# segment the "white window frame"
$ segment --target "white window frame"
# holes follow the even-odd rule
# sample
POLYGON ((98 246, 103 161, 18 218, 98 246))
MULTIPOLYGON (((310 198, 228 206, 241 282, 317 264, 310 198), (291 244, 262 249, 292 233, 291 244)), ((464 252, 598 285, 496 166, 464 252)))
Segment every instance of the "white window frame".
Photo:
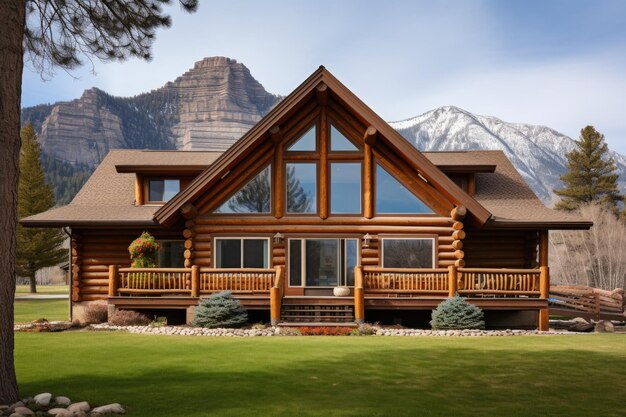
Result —
POLYGON ((385 240, 428 240, 432 241, 432 265, 431 269, 437 269, 437 239, 434 237, 408 237, 400 236, 396 237, 392 236, 380 237, 380 246, 381 266, 385 269, 385 257, 384 250, 385 246, 384 244, 385 240))
POLYGON ((240 268, 234 268, 218 267, 221 269, 244 269, 244 240, 263 240, 267 241, 267 246, 266 269, 270 269, 271 261, 271 251, 272 251, 270 239, 269 237, 261 236, 247 236, 243 237, 231 236, 217 236, 213 238, 213 262, 214 268, 218 268, 217 265, 217 240, 240 240, 240 268))
MULTIPOLYGON (((342 248, 341 241, 347 241, 351 240, 356 241, 357 261, 357 266, 359 266, 361 257, 360 252, 360 239, 356 237, 324 237, 319 236, 315 237, 296 237, 288 238, 287 241, 288 259, 287 278, 288 286, 292 288, 333 288, 336 286, 306 286, 306 253, 305 249, 307 240, 334 240, 338 241, 337 250, 337 257, 341 262, 341 252, 342 248), (291 241, 300 240, 301 269, 300 278, 301 278, 300 285, 292 285, 290 280, 291 268, 291 256, 290 252, 291 248, 291 241)), ((344 274, 342 275, 347 278, 347 256, 344 256, 344 264, 339 266, 339 272, 344 274)), ((338 282, 338 286, 343 286, 343 283, 338 282)))

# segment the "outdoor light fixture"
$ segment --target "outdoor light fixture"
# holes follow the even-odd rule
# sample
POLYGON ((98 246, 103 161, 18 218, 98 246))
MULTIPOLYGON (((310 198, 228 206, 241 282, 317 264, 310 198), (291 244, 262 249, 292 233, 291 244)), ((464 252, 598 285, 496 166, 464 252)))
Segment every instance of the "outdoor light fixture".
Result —
POLYGON ((363 247, 365 248, 369 248, 371 243, 372 237, 369 233, 366 233, 363 237, 363 247))
POLYGON ((284 241, 284 236, 279 232, 277 232, 273 237, 273 243, 278 244, 282 244, 284 241))

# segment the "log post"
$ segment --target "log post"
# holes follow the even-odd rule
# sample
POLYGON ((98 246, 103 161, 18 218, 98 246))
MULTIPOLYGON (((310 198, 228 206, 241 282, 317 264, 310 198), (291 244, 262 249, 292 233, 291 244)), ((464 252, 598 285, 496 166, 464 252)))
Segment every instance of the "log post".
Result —
POLYGON ((109 268, 109 297, 112 297, 117 296, 118 288, 118 272, 119 270, 117 265, 110 265, 109 268))
POLYGON ((549 233, 546 229, 539 232, 539 246, 538 250, 540 270, 540 298, 546 301, 546 307, 539 310, 539 318, 538 329, 541 331, 549 331, 549 309, 547 304, 549 296, 550 282, 548 262, 549 248, 549 233))
POLYGON ((284 266, 276 266, 275 269, 276 272, 274 285, 270 289, 270 320, 272 327, 278 324, 280 320, 281 311, 283 279, 284 273, 284 266))
POLYGON ((539 310, 539 317, 538 330, 543 331, 549 331, 549 309, 547 305, 549 296, 550 281, 549 276, 549 266, 540 266, 540 298, 546 301, 546 307, 539 310))
POLYGON ((355 266, 355 275, 354 298, 354 305, 355 323, 364 323, 364 299, 363 276, 362 266, 355 266))
POLYGON ((449 288, 449 292, 448 297, 451 298, 455 296, 458 290, 458 268, 454 265, 450 265, 448 268, 449 288))
POLYGON ((196 298, 199 297, 200 281, 200 275, 199 266, 194 264, 191 268, 191 296, 196 298))

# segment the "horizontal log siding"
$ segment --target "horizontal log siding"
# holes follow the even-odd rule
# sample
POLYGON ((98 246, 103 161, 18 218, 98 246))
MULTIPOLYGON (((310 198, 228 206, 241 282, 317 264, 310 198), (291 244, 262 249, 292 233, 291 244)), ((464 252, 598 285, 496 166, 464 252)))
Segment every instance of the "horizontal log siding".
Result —
MULTIPOLYGON (((272 267, 286 265, 286 240, 290 235, 301 236, 307 234, 336 236, 368 233, 373 236, 383 235, 389 237, 396 236, 437 236, 438 246, 437 250, 438 268, 444 268, 455 263, 455 250, 452 245, 454 241, 452 237, 454 221, 450 218, 440 217, 379 217, 371 219, 342 217, 331 217, 325 220, 311 217, 284 217, 280 219, 264 216, 199 215, 195 220, 194 230, 195 234, 193 264, 205 267, 213 267, 212 240, 215 235, 240 236, 260 235, 273 236, 277 231, 285 235, 285 243, 279 244, 271 243, 272 267)), ((369 248, 361 248, 361 265, 377 266, 381 265, 379 245, 379 240, 373 239, 369 248)))
MULTIPOLYGON (((97 300, 106 298, 108 293, 108 271, 109 265, 117 265, 121 268, 130 267, 130 260, 127 248, 133 240, 137 238, 145 230, 141 229, 107 229, 105 230, 74 230, 72 242, 72 300, 76 302, 97 300)), ((158 239, 182 239, 181 231, 174 230, 160 231, 148 231, 158 239)))
POLYGON ((505 231, 483 230, 466 230, 466 237, 463 241, 463 250, 465 254, 466 267, 505 268, 534 268, 538 266, 537 257, 538 232, 528 231, 505 231))

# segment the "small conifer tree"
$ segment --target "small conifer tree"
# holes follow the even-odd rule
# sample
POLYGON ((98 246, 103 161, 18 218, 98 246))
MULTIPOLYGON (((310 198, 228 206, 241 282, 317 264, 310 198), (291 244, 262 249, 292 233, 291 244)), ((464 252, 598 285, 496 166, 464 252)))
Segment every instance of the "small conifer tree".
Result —
POLYGON ((614 160, 608 156, 608 147, 604 140, 604 136, 592 126, 587 126, 581 130, 580 138, 576 142, 576 148, 567 154, 567 172, 560 177, 564 184, 563 188, 554 191, 562 199, 556 205, 557 209, 572 211, 577 209, 584 203, 598 202, 605 204, 615 211, 617 210, 617 202, 621 199, 617 183, 618 176, 614 160))
POLYGON ((472 329, 485 329, 484 314, 480 308, 470 304, 463 298, 457 295, 457 296, 447 299, 440 303, 432 313, 432 319, 430 323, 433 330, 449 330, 472 329))
POLYGON ((240 305, 239 301, 233 298, 231 291, 225 291, 211 295, 211 297, 202 301, 196 309, 193 321, 194 326, 210 328, 217 328, 221 327, 226 328, 240 327, 246 323, 248 319, 248 315, 245 309, 240 305))
MULTIPOLYGON (((32 124, 28 123, 21 130, 20 134, 22 142, 20 161, 20 175, 18 189, 18 216, 22 218, 43 212, 55 206, 54 197, 50 187, 46 184, 40 158, 41 150, 32 124)), ((31 293, 36 293, 36 272, 43 268, 57 265, 67 259, 67 250, 62 248, 62 244, 65 238, 60 229, 48 228, 26 228, 18 224, 17 229, 17 246, 16 269, 18 275, 29 279, 31 293)))

